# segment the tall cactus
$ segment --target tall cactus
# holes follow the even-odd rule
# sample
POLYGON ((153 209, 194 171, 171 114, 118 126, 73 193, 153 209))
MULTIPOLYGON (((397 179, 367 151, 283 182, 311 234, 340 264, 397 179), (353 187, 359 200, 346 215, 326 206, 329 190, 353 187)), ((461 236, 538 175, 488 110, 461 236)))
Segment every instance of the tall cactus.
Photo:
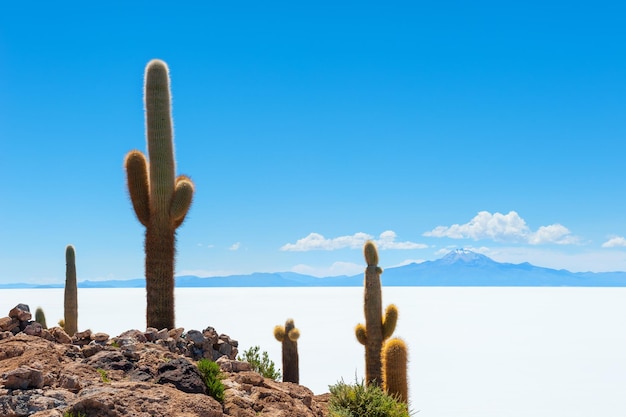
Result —
POLYGON ((406 344, 402 339, 396 338, 392 338, 385 342, 382 349, 383 379, 383 387, 386 392, 395 397, 406 404, 408 404, 408 381, 407 377, 408 351, 406 344))
POLYGON ((367 264, 364 280, 364 303, 365 325, 359 323, 355 329, 357 340, 365 346, 366 378, 366 384, 374 384, 380 386, 382 381, 382 374, 381 352, 383 341, 389 338, 395 329, 398 313, 396 306, 391 303, 386 309, 383 317, 382 312, 382 291, 380 277, 382 270, 378 265, 378 255, 376 246, 373 242, 369 241, 364 244, 364 256, 367 264))
POLYGON ((274 327, 274 335, 277 340, 282 343, 282 356, 283 378, 283 382, 291 382, 299 384, 299 360, 297 342, 300 335, 299 331, 295 326, 293 319, 288 319, 284 326, 278 325, 274 327))
POLYGON ((186 176, 175 176, 175 167, 168 66, 163 61, 153 60, 148 63, 145 73, 145 106, 147 143, 149 162, 142 152, 135 150, 131 151, 126 155, 125 162, 128 188, 133 207, 139 221, 146 227, 145 244, 145 268, 147 303, 147 327, 174 329, 174 283, 175 232, 184 220, 191 204, 194 191, 193 182, 186 176))
POLYGON ((66 276, 64 296, 64 330, 68 335, 73 336, 77 331, 77 324, 78 314, 77 310, 78 306, 77 299, 77 284, 75 258, 75 248, 71 245, 66 246, 66 276))

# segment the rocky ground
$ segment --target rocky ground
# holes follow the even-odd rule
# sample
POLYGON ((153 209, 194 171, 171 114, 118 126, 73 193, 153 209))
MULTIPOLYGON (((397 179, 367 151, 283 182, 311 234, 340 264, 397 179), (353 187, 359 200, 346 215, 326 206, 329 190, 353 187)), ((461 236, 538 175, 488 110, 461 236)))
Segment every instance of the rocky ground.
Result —
POLYGON ((217 417, 227 416, 248 417, 256 416, 281 417, 328 417, 326 409, 328 394, 316 396, 307 388, 298 384, 278 382, 264 377, 251 370, 249 363, 236 360, 238 342, 225 335, 219 335, 210 327, 201 331, 191 330, 185 333, 183 329, 163 330, 149 329, 145 331, 131 330, 112 338, 102 333, 82 332, 70 337, 59 327, 47 329, 32 321, 27 306, 22 304, 11 310, 8 317, 0 318, 0 417, 32 416, 36 417, 95 416, 147 416, 190 417, 194 416, 217 417), (225 398, 223 404, 210 397, 195 362, 202 358, 209 358, 219 364, 224 378, 225 398))

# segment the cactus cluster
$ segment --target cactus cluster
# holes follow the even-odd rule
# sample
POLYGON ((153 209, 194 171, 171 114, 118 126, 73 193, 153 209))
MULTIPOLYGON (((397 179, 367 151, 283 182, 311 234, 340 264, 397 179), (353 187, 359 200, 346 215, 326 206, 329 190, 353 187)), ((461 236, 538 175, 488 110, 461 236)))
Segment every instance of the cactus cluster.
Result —
POLYGON ((388 392, 396 395, 406 403, 408 397, 407 378, 406 374, 407 364, 407 351, 406 346, 402 340, 397 338, 389 339, 395 330, 398 317, 397 307, 393 304, 389 304, 382 315, 382 287, 380 277, 383 271, 378 265, 379 260, 376 245, 371 241, 367 241, 364 246, 364 255, 367 266, 364 279, 364 305, 365 325, 359 323, 355 329, 356 338, 365 348, 365 383, 381 386, 388 392))
POLYGON ((167 65, 162 60, 152 60, 147 65, 145 75, 145 105, 148 158, 140 151, 134 149, 126 155, 125 164, 129 194, 137 218, 146 229, 145 240, 145 269, 147 300, 147 310, 146 314, 147 326, 159 329, 174 328, 174 277, 175 231, 183 222, 191 204, 194 191, 194 183, 185 175, 176 176, 170 99, 169 72, 167 65))
POLYGON ((274 335, 277 340, 282 343, 282 355, 283 377, 283 382, 288 382, 299 383, 299 361, 297 341, 300 335, 299 331, 295 326, 293 319, 288 319, 284 326, 280 325, 275 326, 274 331, 274 335))

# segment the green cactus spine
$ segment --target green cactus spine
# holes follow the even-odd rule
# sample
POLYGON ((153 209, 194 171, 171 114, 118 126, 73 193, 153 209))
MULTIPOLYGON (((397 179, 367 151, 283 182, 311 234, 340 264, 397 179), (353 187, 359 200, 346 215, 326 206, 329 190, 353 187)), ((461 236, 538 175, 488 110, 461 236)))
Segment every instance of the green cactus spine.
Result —
POLYGON ((407 376, 408 350, 404 341, 398 338, 394 338, 386 341, 382 348, 383 380, 383 388, 389 394, 395 397, 406 404, 408 404, 408 381, 407 376))
POLYGON ((64 330, 68 335, 73 336, 77 331, 77 324, 78 314, 77 309, 78 305, 77 300, 77 284, 75 258, 75 248, 71 245, 66 246, 66 276, 64 296, 64 330))
POLYGON ((47 329, 45 314, 42 308, 41 307, 37 307, 35 314, 35 321, 41 325, 43 329, 47 329))
POLYGON ((145 95, 146 133, 149 162, 142 152, 135 150, 128 153, 125 159, 128 189, 134 210, 140 223, 146 227, 145 244, 145 268, 147 303, 146 319, 148 327, 174 329, 174 283, 175 232, 184 220, 191 204, 194 191, 194 183, 186 176, 175 176, 175 167, 168 66, 162 61, 153 59, 147 65, 145 75, 145 95))
POLYGON ((364 305, 365 325, 359 323, 354 330, 358 341, 365 346, 365 362, 366 384, 382 385, 382 374, 381 351, 383 342, 390 337, 395 329, 398 313, 396 306, 391 303, 386 309, 383 317, 382 312, 382 291, 380 277, 382 270, 378 265, 378 254, 374 242, 369 241, 364 244, 364 254, 367 265, 364 281, 364 305))
POLYGON ((297 342, 300 335, 299 331, 295 326, 293 319, 288 319, 284 326, 278 325, 274 327, 274 335, 277 340, 282 343, 282 356, 283 378, 283 382, 291 382, 299 384, 299 360, 297 342))

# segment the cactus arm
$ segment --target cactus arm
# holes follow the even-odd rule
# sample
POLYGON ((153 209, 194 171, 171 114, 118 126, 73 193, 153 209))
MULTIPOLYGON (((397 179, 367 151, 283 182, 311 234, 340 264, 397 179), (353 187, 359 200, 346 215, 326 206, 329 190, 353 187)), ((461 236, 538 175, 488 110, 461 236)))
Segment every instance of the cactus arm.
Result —
POLYGON ((298 340, 300 336, 300 332, 299 331, 297 328, 292 328, 288 333, 288 337, 290 341, 294 342, 298 340))
POLYGON ((393 304, 391 304, 386 308, 382 324, 383 340, 388 339, 393 333, 395 329, 397 322, 398 316, 398 312, 397 307, 393 304))
POLYGON ((170 208, 170 215, 174 223, 174 227, 177 228, 183 222, 190 207, 192 201, 194 190, 194 184, 187 176, 179 176, 177 178, 170 208))
POLYGON ((358 324, 355 328, 355 332, 357 340, 363 345, 367 345, 368 340, 367 338, 367 334, 365 326, 362 324, 358 324))
POLYGON ((408 405, 408 380, 407 376, 408 350, 404 341, 398 338, 394 338, 387 341, 384 345, 382 351, 383 375, 383 388, 389 394, 397 398, 404 403, 408 405))
POLYGON ((273 334, 277 341, 282 342, 285 340, 285 330, 284 326, 280 325, 276 325, 278 326, 275 326, 273 334))
POLYGON ((141 224, 147 227, 150 218, 149 197, 149 189, 147 163, 145 156, 139 151, 135 150, 129 152, 125 159, 125 165, 127 176, 127 184, 131 201, 137 217, 141 224))

